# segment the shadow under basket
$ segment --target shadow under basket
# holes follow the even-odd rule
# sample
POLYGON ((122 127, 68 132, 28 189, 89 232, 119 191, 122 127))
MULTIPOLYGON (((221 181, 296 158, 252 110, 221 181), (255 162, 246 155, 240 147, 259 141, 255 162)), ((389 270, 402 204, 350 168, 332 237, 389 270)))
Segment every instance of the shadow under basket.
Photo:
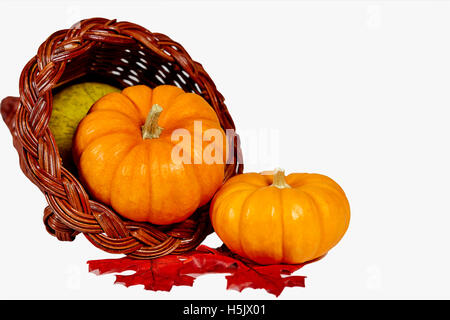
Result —
MULTIPOLYGON (((153 88, 162 84, 176 85, 186 91, 201 95, 215 109, 223 129, 236 129, 224 103, 224 98, 217 90, 212 80, 200 64, 192 60, 182 46, 163 34, 153 33, 136 24, 98 18, 81 21, 69 29, 55 32, 40 46, 36 56, 32 58, 23 70, 20 79, 20 98, 9 97, 2 100, 1 113, 12 134, 14 146, 18 151, 21 169, 25 174, 45 195, 48 205, 44 211, 44 223, 48 232, 62 241, 71 241, 82 232, 93 245, 107 252, 121 254, 140 259, 150 259, 169 254, 179 254, 196 248, 212 230, 209 218, 209 204, 200 208, 191 216, 181 223, 163 226, 131 221, 123 218, 109 207, 90 199, 88 194, 75 175, 62 166, 57 146, 48 125, 52 110, 52 98, 55 91, 72 83, 87 80, 103 81, 121 88, 139 84, 144 84, 153 88)), ((226 165, 225 180, 243 171, 238 135, 234 134, 230 145, 235 160, 226 165)))

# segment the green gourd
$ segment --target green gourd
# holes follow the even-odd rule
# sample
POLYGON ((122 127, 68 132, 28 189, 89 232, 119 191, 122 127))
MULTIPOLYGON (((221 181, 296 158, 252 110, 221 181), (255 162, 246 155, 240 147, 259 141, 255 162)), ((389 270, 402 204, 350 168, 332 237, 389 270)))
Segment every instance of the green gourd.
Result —
POLYGON ((112 92, 121 92, 118 88, 106 84, 95 82, 86 82, 72 85, 55 94, 53 98, 53 107, 51 117, 49 123, 49 127, 55 139, 62 161, 64 167, 73 173, 76 169, 72 157, 72 140, 79 122, 81 121, 95 102, 105 95, 112 92))

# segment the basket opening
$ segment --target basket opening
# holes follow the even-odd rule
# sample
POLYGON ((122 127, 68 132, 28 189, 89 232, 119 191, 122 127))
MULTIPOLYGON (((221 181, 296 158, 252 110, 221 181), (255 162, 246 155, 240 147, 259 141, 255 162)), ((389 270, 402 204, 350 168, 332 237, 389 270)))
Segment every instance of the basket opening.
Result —
POLYGON ((166 84, 178 86, 187 92, 191 92, 202 95, 207 100, 209 100, 206 91, 201 89, 201 86, 192 79, 186 71, 181 68, 178 64, 170 62, 136 42, 133 46, 124 46, 103 43, 99 43, 85 53, 67 62, 66 68, 63 74, 53 92, 55 93, 68 86, 77 83, 88 81, 94 81, 106 83, 121 88, 142 84, 146 85, 153 88, 159 85, 166 84))
MULTIPOLYGON (((143 84, 153 88, 162 84, 166 84, 175 85, 187 92, 191 92, 202 95, 207 101, 211 103, 205 89, 202 91, 200 85, 193 80, 186 71, 181 68, 178 64, 168 61, 149 49, 136 42, 132 45, 122 46, 124 45, 101 43, 99 42, 90 49, 82 54, 66 62, 65 69, 57 84, 52 91, 54 95, 67 87, 78 83, 89 82, 96 82, 105 83, 121 89, 139 84, 143 84)), ((79 177, 74 163, 65 157, 62 158, 66 158, 62 165, 72 173, 75 177, 79 177)))
MULTIPOLYGON (((224 129, 235 128, 233 123, 227 112, 223 112, 217 104, 221 96, 213 98, 209 96, 209 92, 202 83, 197 83, 194 78, 201 79, 197 74, 193 77, 177 63, 154 52, 138 42, 131 44, 123 45, 99 42, 78 56, 67 61, 65 69, 53 90, 53 95, 68 86, 78 83, 91 81, 109 84, 121 89, 139 84, 143 84, 153 88, 163 84, 175 85, 181 88, 186 92, 191 92, 201 95, 216 111, 224 129)), ((75 177, 79 177, 73 164, 68 166, 63 163, 64 167, 73 173, 75 177)), ((227 164, 227 177, 235 172, 236 166, 227 164)), ((237 141, 233 141, 235 151, 237 148, 237 141)))

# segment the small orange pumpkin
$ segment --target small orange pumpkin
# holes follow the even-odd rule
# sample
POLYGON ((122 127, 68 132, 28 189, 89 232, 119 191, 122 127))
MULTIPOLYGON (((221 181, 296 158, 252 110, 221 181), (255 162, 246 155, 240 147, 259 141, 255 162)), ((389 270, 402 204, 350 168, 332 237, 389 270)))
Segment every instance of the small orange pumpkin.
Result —
POLYGON ((75 134, 73 146, 73 155, 81 178, 91 195, 96 199, 110 206, 123 216, 134 221, 146 221, 156 224, 168 224, 183 221, 199 207, 207 203, 222 184, 224 178, 225 136, 215 111, 201 96, 193 93, 186 93, 178 87, 167 85, 159 86, 153 89, 143 85, 125 88, 121 93, 111 93, 98 100, 92 107, 87 115, 80 123, 75 134), (192 162, 173 161, 173 150, 179 141, 173 141, 172 134, 181 127, 189 134, 191 140, 187 141, 190 150, 182 150, 190 155, 192 162), (194 142, 196 136, 203 141, 203 132, 209 129, 215 129, 223 138, 209 144, 194 142), (222 160, 207 163, 201 158, 207 148, 214 149, 222 160), (200 133, 194 129, 199 122, 201 127, 200 133))
POLYGON ((344 192, 336 182, 326 176, 318 174, 294 173, 285 177, 282 170, 278 169, 272 174, 249 173, 238 175, 227 181, 214 197, 210 209, 210 215, 213 227, 218 235, 228 248, 238 254, 261 264, 276 264, 280 263, 297 264, 312 260, 322 256, 338 243, 348 228, 350 217, 350 209, 348 201, 344 192))

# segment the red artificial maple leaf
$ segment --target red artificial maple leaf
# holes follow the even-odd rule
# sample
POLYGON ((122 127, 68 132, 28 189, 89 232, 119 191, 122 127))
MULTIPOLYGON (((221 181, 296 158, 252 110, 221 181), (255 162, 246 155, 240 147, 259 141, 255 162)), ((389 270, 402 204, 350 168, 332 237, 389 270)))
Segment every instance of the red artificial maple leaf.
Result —
POLYGON ((126 257, 117 259, 94 260, 88 261, 89 271, 99 275, 113 273, 121 273, 125 271, 135 271, 135 273, 128 275, 117 274, 115 283, 119 283, 126 286, 143 285, 146 290, 160 291, 170 291, 173 286, 192 286, 196 278, 204 274, 215 273, 226 273, 227 289, 241 291, 246 288, 263 289, 278 297, 286 287, 305 287, 305 276, 291 276, 291 274, 306 264, 290 265, 283 264, 277 265, 260 265, 244 259, 232 253, 225 247, 213 249, 201 244, 195 251, 178 255, 168 255, 150 260, 137 260, 126 257))

